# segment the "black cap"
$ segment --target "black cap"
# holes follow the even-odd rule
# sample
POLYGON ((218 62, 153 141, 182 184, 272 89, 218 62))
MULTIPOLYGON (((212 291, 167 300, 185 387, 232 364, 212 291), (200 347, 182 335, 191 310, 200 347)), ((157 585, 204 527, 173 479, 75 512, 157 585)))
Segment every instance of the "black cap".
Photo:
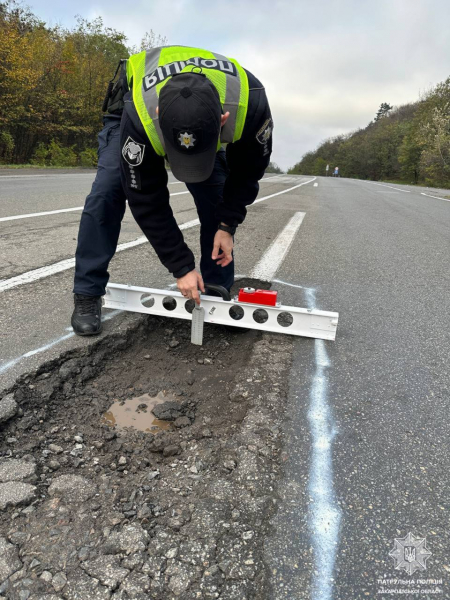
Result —
POLYGON ((167 156, 173 173, 176 178, 184 182, 192 183, 204 181, 211 175, 214 165, 221 126, 221 116, 222 112, 219 94, 214 86, 205 75, 195 72, 189 72, 173 76, 161 90, 159 98, 159 122, 164 139, 167 156))

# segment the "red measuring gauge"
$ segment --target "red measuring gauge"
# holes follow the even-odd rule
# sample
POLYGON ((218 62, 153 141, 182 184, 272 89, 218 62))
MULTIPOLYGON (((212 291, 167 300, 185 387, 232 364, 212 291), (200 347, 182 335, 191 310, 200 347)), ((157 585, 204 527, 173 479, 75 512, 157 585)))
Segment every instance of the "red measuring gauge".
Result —
POLYGON ((276 306, 277 302, 277 291, 257 289, 248 287, 246 288, 242 288, 239 290, 238 299, 239 302, 256 304, 270 306, 276 306))

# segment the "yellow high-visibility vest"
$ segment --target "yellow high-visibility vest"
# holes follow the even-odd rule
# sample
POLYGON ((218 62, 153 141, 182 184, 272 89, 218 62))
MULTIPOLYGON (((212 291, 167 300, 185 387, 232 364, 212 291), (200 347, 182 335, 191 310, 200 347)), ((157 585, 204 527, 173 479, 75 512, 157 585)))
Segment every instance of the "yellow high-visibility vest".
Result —
POLYGON ((165 156, 164 141, 156 111, 158 105, 160 90, 174 74, 200 70, 217 89, 224 112, 230 111, 230 116, 222 129, 218 147, 223 143, 231 143, 240 139, 243 131, 248 107, 249 88, 247 74, 236 60, 199 48, 179 46, 168 46, 170 47, 155 48, 132 55, 127 61, 127 78, 135 107, 141 122, 156 153, 165 156))

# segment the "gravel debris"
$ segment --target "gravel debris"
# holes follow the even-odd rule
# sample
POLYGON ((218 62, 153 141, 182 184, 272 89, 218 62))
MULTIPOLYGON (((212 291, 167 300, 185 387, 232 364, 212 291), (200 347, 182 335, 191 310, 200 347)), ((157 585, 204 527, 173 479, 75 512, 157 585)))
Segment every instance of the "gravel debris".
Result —
POLYGON ((277 424, 283 414, 291 340, 253 331, 237 334, 206 323, 203 347, 190 345, 190 324, 180 323, 175 336, 162 319, 145 317, 126 332, 101 338, 94 346, 73 351, 43 366, 42 370, 22 377, 10 392, 23 416, 9 419, 4 427, 4 441, 0 440, 0 537, 0 595, 10 600, 251 600, 268 597, 268 584, 263 549, 271 517, 276 509, 276 482, 280 469, 281 436, 277 424), (163 428, 144 432, 112 428, 102 420, 112 403, 146 395, 153 398, 161 392, 177 399, 156 405, 152 412, 163 428), (270 347, 275 338, 277 353, 270 347), (5 441, 14 437, 14 445, 5 441))
POLYGON ((97 491, 97 488, 95 484, 82 476, 66 474, 68 475, 62 475, 55 479, 50 486, 48 491, 51 496, 55 496, 63 498, 67 502, 84 502, 93 497, 97 491))
POLYGON ((0 583, 2 583, 15 572, 22 568, 22 563, 19 558, 18 549, 14 545, 9 543, 4 537, 0 537, 0 583))
POLYGON ((139 524, 135 524, 124 527, 122 531, 114 532, 107 538, 104 551, 109 554, 117 554, 121 553, 129 555, 146 549, 149 541, 149 535, 147 531, 142 528, 139 524))
POLYGON ((0 402, 0 424, 7 421, 15 416, 18 410, 18 405, 14 398, 14 394, 7 394, 0 402))
POLYGON ((116 589, 129 573, 129 570, 120 567, 119 559, 109 556, 101 556, 91 561, 85 561, 82 566, 89 575, 99 580, 102 585, 106 586, 112 590, 116 589))
POLYGON ((33 462, 28 462, 16 459, 7 459, 0 462, 0 481, 1 483, 13 481, 22 481, 34 475, 36 470, 36 464, 33 462))
POLYGON ((30 503, 35 497, 37 488, 33 485, 26 483, 13 481, 9 481, 4 483, 0 483, 0 510, 4 510, 9 506, 16 506, 30 503))

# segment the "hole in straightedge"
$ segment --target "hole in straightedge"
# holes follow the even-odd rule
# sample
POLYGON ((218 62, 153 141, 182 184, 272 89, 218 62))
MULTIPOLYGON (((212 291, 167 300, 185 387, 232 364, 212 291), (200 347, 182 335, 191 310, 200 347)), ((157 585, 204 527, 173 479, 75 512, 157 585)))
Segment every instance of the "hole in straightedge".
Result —
POLYGON ((292 325, 293 321, 293 317, 291 313, 287 312, 282 312, 278 314, 277 319, 278 324, 283 327, 288 327, 292 325))
POLYGON ((195 306, 195 301, 192 299, 188 299, 185 303, 184 308, 185 306, 185 310, 189 313, 192 314, 193 311, 195 306))
POLYGON ((244 316, 244 310, 241 306, 235 305, 237 306, 231 306, 229 310, 229 314, 232 319, 236 321, 241 320, 244 316))
POLYGON ((140 296, 140 301, 143 306, 149 308, 153 307, 155 303, 155 301, 154 297, 148 294, 145 293, 140 296))
POLYGON ((253 313, 253 318, 255 322, 261 324, 266 323, 269 317, 268 312, 264 309, 255 309, 253 313))
POLYGON ((177 303, 174 297, 167 296, 163 299, 162 304, 165 309, 169 311, 173 311, 177 307, 177 303))

